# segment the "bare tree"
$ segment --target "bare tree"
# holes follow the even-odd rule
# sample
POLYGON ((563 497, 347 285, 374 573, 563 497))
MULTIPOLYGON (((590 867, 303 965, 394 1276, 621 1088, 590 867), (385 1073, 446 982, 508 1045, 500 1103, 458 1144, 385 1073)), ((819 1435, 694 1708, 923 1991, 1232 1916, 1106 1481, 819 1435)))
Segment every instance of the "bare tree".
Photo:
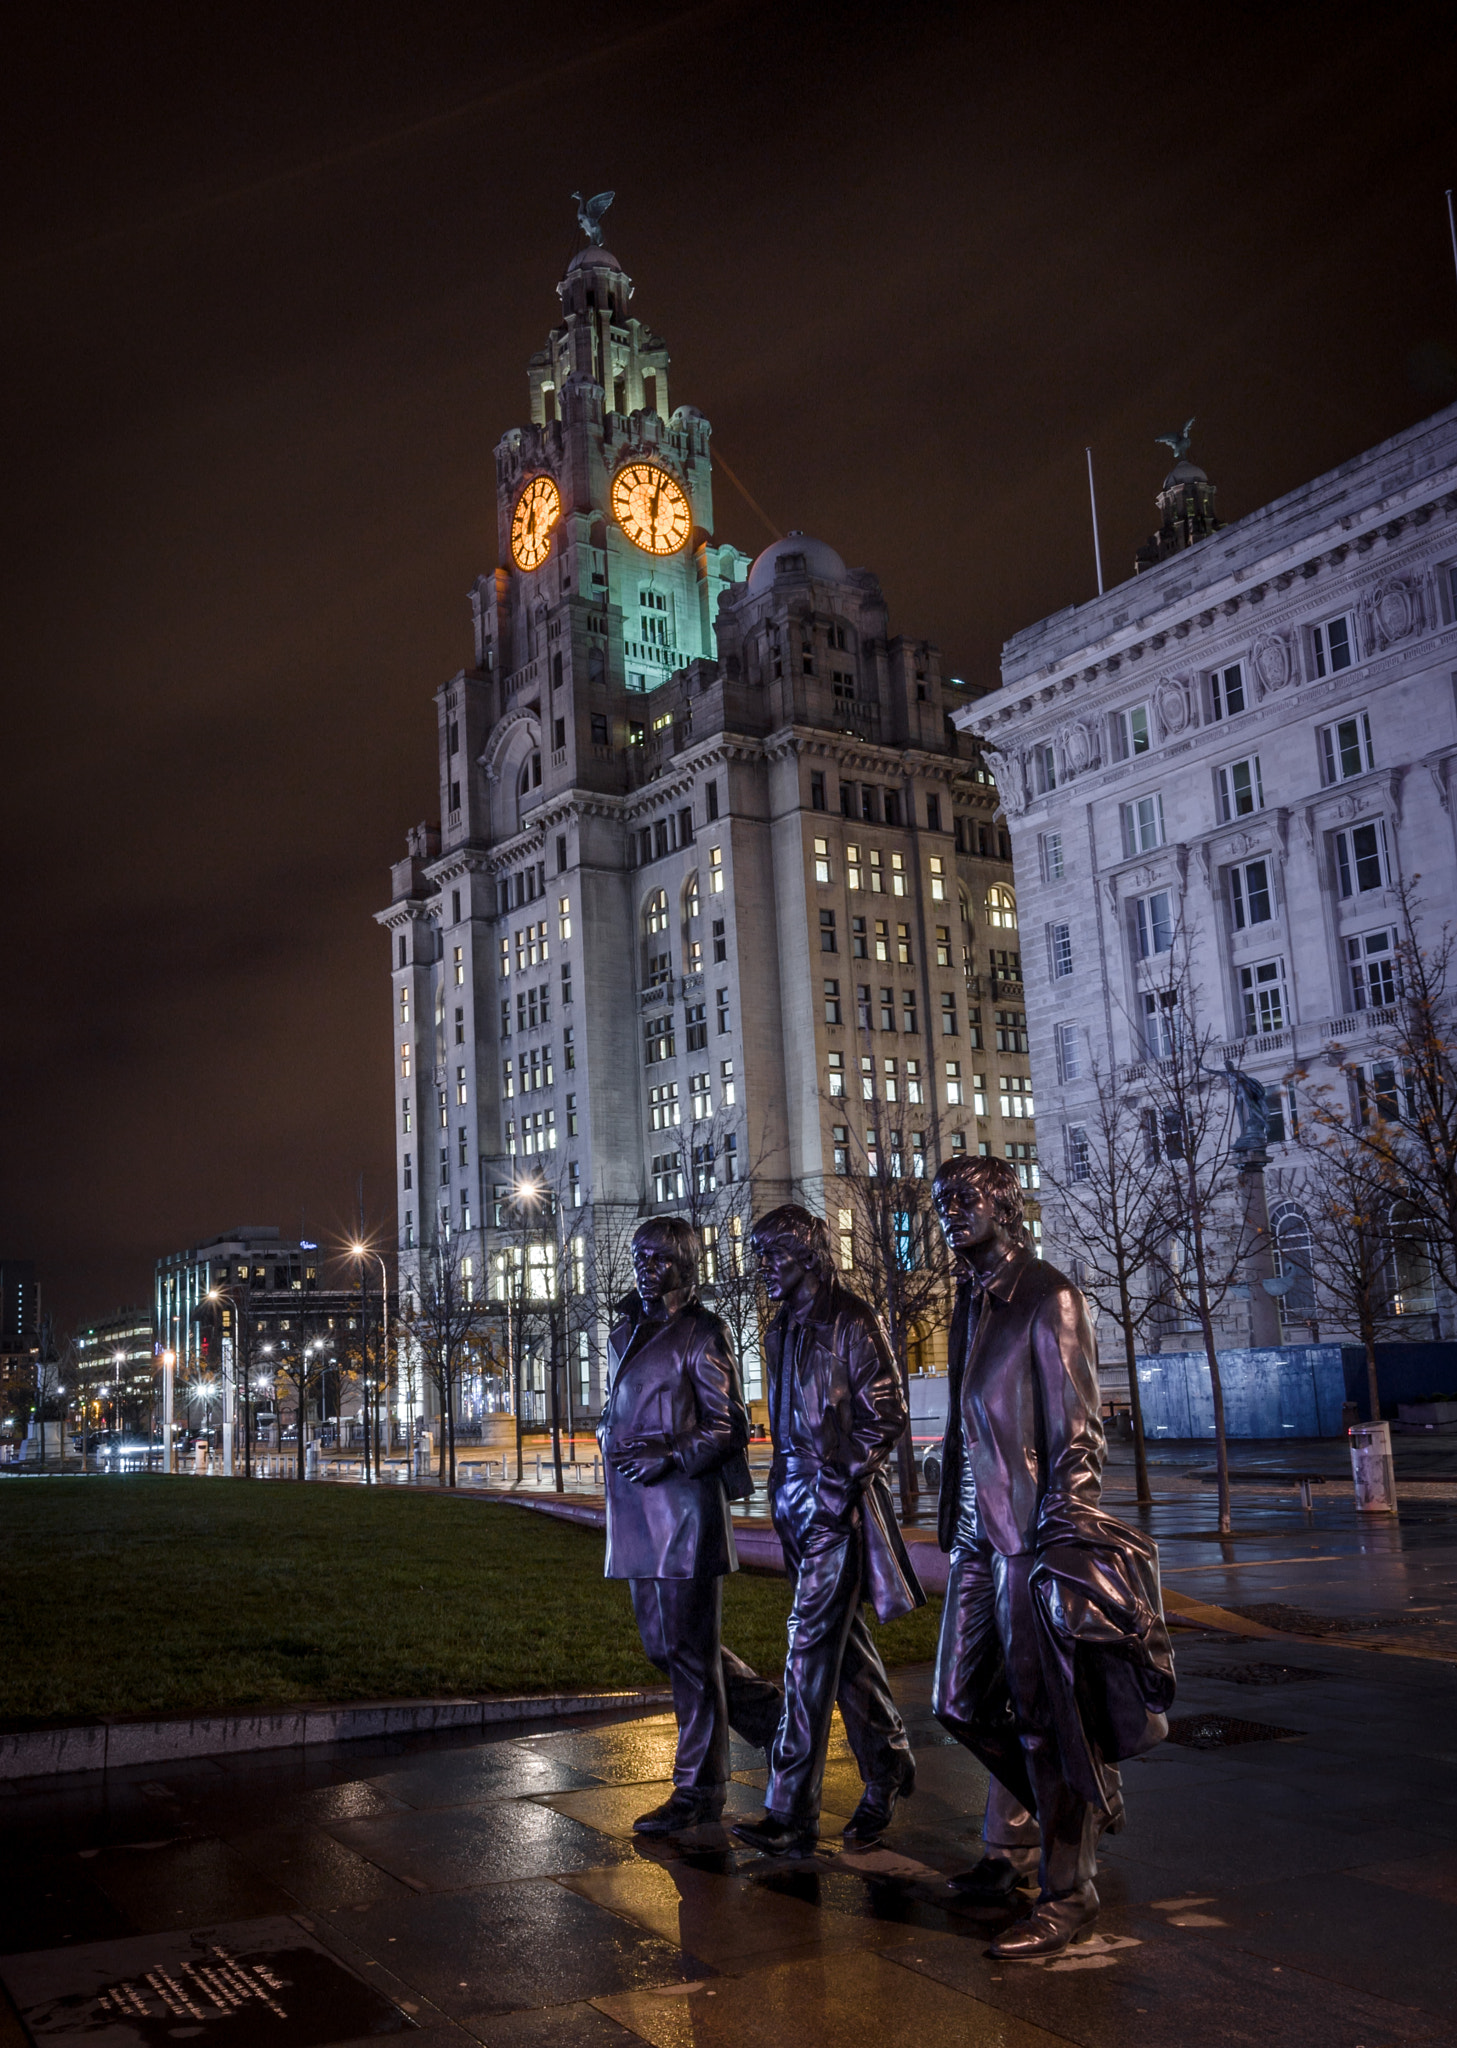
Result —
POLYGON ((1220 1533, 1231 1530, 1231 1509, 1224 1397, 1213 1320, 1242 1276, 1260 1239, 1241 1179, 1234 1098, 1221 1067, 1210 1065, 1210 1055, 1218 1049, 1213 1030, 1202 1021, 1196 979, 1191 969, 1189 939, 1181 918, 1176 923, 1155 994, 1156 1004, 1142 1072, 1148 1100, 1149 1176, 1155 1201, 1167 1224, 1158 1262, 1168 1299, 1199 1326, 1210 1376, 1214 1424, 1220 1533))
POLYGON ((1415 892, 1419 874, 1397 884, 1400 922, 1395 962, 1389 974, 1377 968, 1363 990, 1369 1007, 1380 1006, 1375 1056, 1357 1065, 1342 1062, 1357 1096, 1351 1130, 1385 1181, 1392 1203, 1405 1203, 1425 1233, 1433 1262, 1447 1288, 1457 1294, 1457 934, 1444 922, 1434 943, 1423 945, 1417 926, 1422 902, 1415 892))
POLYGON ((1169 1235, 1169 1221, 1159 1197, 1162 1191, 1150 1169, 1161 1152, 1141 1090, 1094 1060, 1091 1073, 1091 1102, 1083 1123, 1069 1126, 1065 1159, 1060 1169, 1044 1158, 1042 1169, 1061 1211, 1065 1235, 1078 1246, 1078 1283, 1122 1332, 1133 1430, 1137 1500, 1146 1506, 1151 1500, 1136 1358, 1139 1335, 1161 1308, 1160 1290, 1148 1283, 1169 1235))
MULTIPOLYGON (((309 1398, 318 1392, 328 1362, 326 1338, 314 1327, 312 1318, 291 1316, 289 1332, 280 1334, 270 1362, 276 1382, 281 1379, 292 1389, 296 1416, 296 1477, 301 1482, 306 1478, 307 1420, 309 1398)), ((282 1416, 280 1411, 279 1434, 281 1448, 282 1416)))
POLYGON ((464 1273, 460 1247, 441 1229, 422 1259, 417 1292, 407 1292, 400 1305, 400 1320, 407 1343, 414 1348, 421 1369, 435 1390, 441 1414, 441 1438, 438 1477, 440 1486, 457 1486, 456 1435, 457 1406, 461 1388, 492 1314, 481 1276, 464 1273))
POLYGON ((1298 1139, 1301 1157, 1300 1181, 1292 1192, 1311 1230, 1311 1277, 1317 1297, 1327 1304, 1338 1323, 1358 1334, 1365 1353, 1371 1419, 1380 1419, 1381 1403, 1375 1344, 1401 1319, 1392 1280, 1391 1185, 1386 1162, 1387 1140, 1372 1148, 1341 1114, 1332 1090, 1314 1090, 1298 1139))
MULTIPOLYGON (((836 1159, 837 1177, 825 1183, 827 1218, 843 1266, 850 1269, 883 1318, 909 1410, 908 1354, 914 1342, 922 1342, 949 1317, 952 1294, 951 1260, 934 1210, 928 1168, 940 1147, 935 1108, 886 1100, 878 1087, 860 1101, 865 1131, 848 1124, 849 1144, 836 1159)), ((902 1512, 908 1516, 917 1504, 919 1489, 909 1417, 897 1450, 902 1512)))

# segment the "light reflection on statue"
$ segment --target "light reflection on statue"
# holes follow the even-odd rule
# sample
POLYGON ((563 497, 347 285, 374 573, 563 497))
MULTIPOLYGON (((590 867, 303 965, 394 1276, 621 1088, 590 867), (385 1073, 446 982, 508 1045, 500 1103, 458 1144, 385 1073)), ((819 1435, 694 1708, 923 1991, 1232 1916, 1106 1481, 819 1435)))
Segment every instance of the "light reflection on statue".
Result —
POLYGON ((614 200, 615 190, 609 190, 600 193, 585 201, 579 191, 571 195, 578 205, 578 223, 590 243, 600 247, 603 243, 603 234, 600 224, 601 219, 614 200))

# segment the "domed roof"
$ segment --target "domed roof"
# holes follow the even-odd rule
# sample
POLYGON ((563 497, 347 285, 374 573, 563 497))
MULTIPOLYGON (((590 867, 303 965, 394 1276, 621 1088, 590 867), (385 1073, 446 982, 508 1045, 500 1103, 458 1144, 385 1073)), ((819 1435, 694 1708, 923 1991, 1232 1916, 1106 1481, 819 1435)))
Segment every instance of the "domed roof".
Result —
POLYGON ((1191 483, 1208 482, 1207 474, 1197 465, 1184 458, 1180 458, 1166 477, 1162 489, 1167 490, 1191 483))
POLYGON ((626 275, 623 267, 613 253, 602 247, 589 243, 574 255, 568 267, 568 272, 589 268, 606 268, 626 275))
POLYGON ((772 587, 782 558, 798 557, 805 573, 827 580, 844 580, 847 574, 846 565, 836 551, 827 544, 795 530, 762 552, 752 565, 747 580, 748 594, 758 595, 772 587))

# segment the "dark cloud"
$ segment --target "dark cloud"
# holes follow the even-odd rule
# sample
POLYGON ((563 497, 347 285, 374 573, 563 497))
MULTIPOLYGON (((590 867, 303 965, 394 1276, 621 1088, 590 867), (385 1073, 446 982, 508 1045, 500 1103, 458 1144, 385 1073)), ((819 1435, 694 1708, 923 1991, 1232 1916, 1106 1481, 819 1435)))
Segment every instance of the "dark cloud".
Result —
MULTIPOLYGON (((361 1170, 374 1214, 388 1220, 392 1171, 385 943, 371 922, 406 825, 434 810, 433 688, 467 656, 467 587, 495 559, 492 444, 524 411, 526 358, 545 336, 574 234, 570 190, 617 187, 609 239, 674 353, 671 392, 709 414, 725 457, 778 526, 804 526, 882 573, 898 627, 938 639, 954 671, 990 683, 1007 633, 1092 591, 1082 447, 1096 449, 1105 561, 1120 576, 1151 521, 1160 429, 1196 413, 1195 450, 1238 517, 1449 398, 1457 312, 1444 209, 1455 63, 1445 8, 1293 6, 1170 14, 1095 6, 652 6, 633 10, 258 6, 53 12, 8 51, 9 205, 0 227, 5 362, 5 852, 9 946, 0 1250, 37 1257, 63 1317, 146 1295, 154 1255, 245 1217, 324 1235, 349 1219, 361 1170)), ((763 527, 720 471, 719 530, 753 549, 763 527)))

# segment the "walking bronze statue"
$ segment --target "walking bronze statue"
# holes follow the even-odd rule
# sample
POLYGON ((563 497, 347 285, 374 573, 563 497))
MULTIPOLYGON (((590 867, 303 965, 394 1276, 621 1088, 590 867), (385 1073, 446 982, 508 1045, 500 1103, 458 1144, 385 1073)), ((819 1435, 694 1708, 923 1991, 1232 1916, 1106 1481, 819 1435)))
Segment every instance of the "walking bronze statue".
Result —
POLYGON ((721 1645, 722 1577, 738 1567, 728 1501, 749 1496, 752 1483, 744 1450, 750 1431, 739 1375, 723 1326, 697 1299, 698 1235, 684 1219, 659 1216, 639 1226, 631 1251, 638 1290, 621 1303, 622 1317, 609 1336, 610 1385, 598 1433, 603 1453, 607 1532, 606 1577, 627 1578, 644 1651, 669 1678, 679 1730, 671 1798, 634 1822, 639 1833, 664 1836, 719 1817, 729 1777, 730 1720, 749 1739, 765 1747, 778 1720, 779 1691, 721 1645))
POLYGON ((896 1524, 886 1472, 887 1459, 907 1424, 903 1389, 882 1326, 871 1306, 844 1286, 835 1268, 826 1223, 791 1203, 768 1213, 754 1228, 750 1240, 769 1297, 780 1309, 766 1340, 772 1444, 771 1509, 792 1588, 781 1717, 771 1745, 764 1817, 733 1827, 738 1838, 769 1854, 804 1855, 816 1846, 831 1717, 837 1701, 866 1790, 844 1832, 848 1847, 870 1847, 885 1833, 899 1799, 914 1790, 915 1764, 882 1662, 860 1608, 868 1598, 882 1623, 925 1602, 896 1524))
POLYGON ((1122 1825, 1122 1789, 1117 1764, 1163 1740, 1174 1689, 1173 1661, 1161 1606, 1156 1546, 1100 1508, 1104 1450, 1094 1337, 1082 1292, 1027 1248, 1021 1189, 1013 1165, 990 1157, 952 1159, 935 1176, 934 1199, 959 1278, 950 1336, 948 1406, 937 1533, 951 1555, 933 1689, 935 1715, 992 1773, 981 1862, 951 1883, 962 1895, 1005 1903, 1035 1870, 1040 1892, 1033 1914, 1009 1927, 991 1948, 994 1957, 1035 1959, 1058 1952, 1097 1917, 1096 1848, 1101 1833, 1122 1825))

